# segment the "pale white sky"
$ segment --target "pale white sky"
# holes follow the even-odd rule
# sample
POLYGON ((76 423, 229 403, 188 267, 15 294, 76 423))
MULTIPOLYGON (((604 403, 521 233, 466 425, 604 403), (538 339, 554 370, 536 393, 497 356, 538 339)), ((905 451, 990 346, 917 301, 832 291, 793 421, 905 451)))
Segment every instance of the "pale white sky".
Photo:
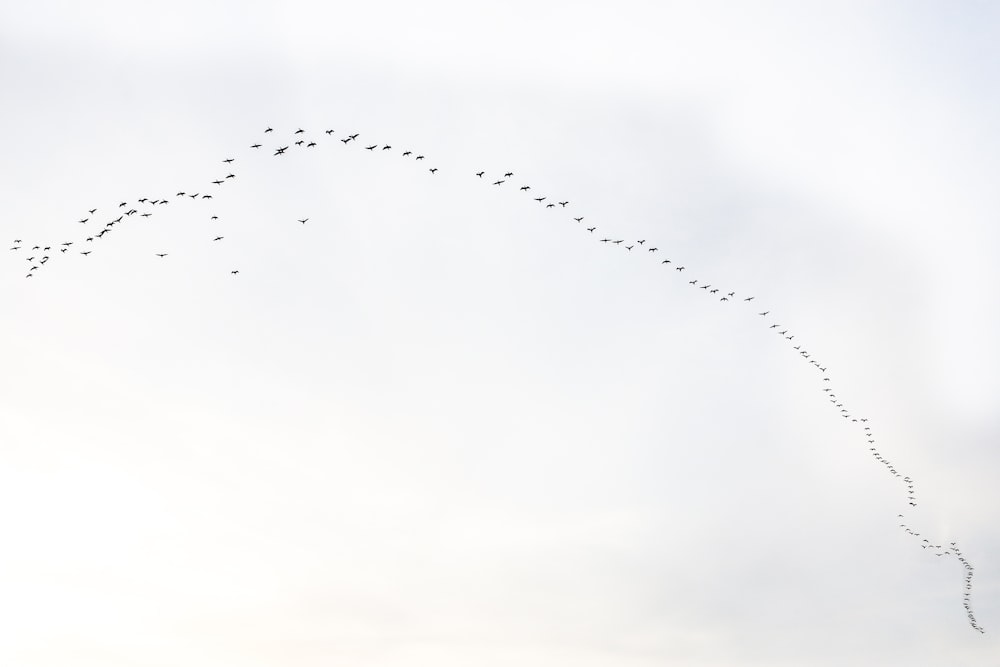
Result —
POLYGON ((1000 531, 997 308, 998 12, 990 3, 457 3, 17 3, 0 3, 3 235, 26 244, 0 262, 3 355, 0 388, 0 662, 6 665, 374 666, 527 665, 993 665, 1000 652, 1000 531), (972 601, 984 636, 969 628, 962 605, 963 570, 952 556, 936 557, 898 527, 906 489, 869 455, 863 433, 823 399, 825 384, 873 428, 880 452, 917 483, 919 506, 905 521, 940 545, 956 540, 976 568, 972 601), (164 196, 172 202, 86 243, 127 202, 164 196), (26 250, 75 241, 27 280, 26 250), (686 282, 696 279, 757 299, 722 303, 686 282), (319 146, 272 158, 300 126, 319 146), (798 341, 828 368, 829 384, 791 348, 798 341), (548 210, 517 189, 521 184, 568 207, 548 210), (795 341, 778 338, 768 323, 787 326, 795 341), (174 196, 179 191, 214 194, 212 201, 174 196))

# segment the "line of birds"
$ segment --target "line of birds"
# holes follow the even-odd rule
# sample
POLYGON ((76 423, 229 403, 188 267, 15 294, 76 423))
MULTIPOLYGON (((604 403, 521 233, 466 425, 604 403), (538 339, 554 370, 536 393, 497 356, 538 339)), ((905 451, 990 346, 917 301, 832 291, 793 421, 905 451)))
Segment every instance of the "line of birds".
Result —
MULTIPOLYGON (((847 409, 829 384, 823 384, 821 390, 842 418, 860 425, 872 457, 905 486, 908 507, 917 507, 913 478, 905 475, 874 446, 876 442, 867 418, 857 417, 847 409)), ((151 218, 156 207, 169 204, 171 200, 163 196, 154 198, 146 197, 137 199, 133 205, 123 200, 117 208, 118 217, 108 221, 100 231, 86 237, 83 243, 96 242, 114 230, 114 226, 136 218, 151 218)), ((772 322, 770 309, 756 312, 777 335, 781 336, 796 353, 822 374, 822 383, 832 382, 826 367, 795 341, 795 336, 788 327, 772 322)), ((951 542, 950 547, 935 553, 939 556, 956 555, 967 571, 964 598, 964 603, 971 626, 978 632, 985 632, 976 620, 971 607, 971 584, 973 568, 960 552, 955 542, 951 542)), ((741 301, 747 303, 755 301, 755 295, 737 295, 736 290, 719 287, 707 282, 692 279, 685 281, 689 287, 717 297, 718 302, 741 301)), ((42 254, 26 258, 32 264, 25 277, 30 278, 47 264, 54 255, 48 254, 54 249, 64 256, 75 241, 64 241, 55 246, 42 244, 32 245, 31 250, 42 254)), ((647 239, 637 239, 627 243, 626 239, 602 236, 598 242, 610 247, 622 247, 630 254, 635 248, 644 249, 647 256, 661 251, 658 247, 647 243, 647 239)), ((292 140, 288 145, 275 147, 271 157, 283 156, 294 146, 298 149, 312 149, 320 144, 304 136, 307 132, 299 127, 292 134, 292 140)), ((200 190, 196 192, 177 191, 175 198, 200 203, 211 201, 213 196, 200 190)), ((571 204, 569 200, 549 201, 546 195, 532 198, 546 209, 561 211, 571 204)), ((500 188, 515 176, 512 170, 484 180, 500 188)), ((688 267, 664 257, 659 264, 674 269, 676 275, 681 275, 688 267)), ((585 216, 571 216, 572 221, 592 235, 599 228, 595 225, 582 227, 585 216)), ((236 178, 236 173, 229 173, 210 182, 214 186, 219 187, 236 178)), ((426 159, 424 155, 406 149, 401 155, 419 162, 426 159)), ((88 224, 99 209, 88 209, 88 216, 78 220, 79 224, 88 224)), ((357 141, 359 132, 338 140, 346 146, 357 141)), ((909 534, 921 537, 904 522, 899 525, 909 534)), ((11 251, 22 250, 22 241, 15 238, 11 251)), ((521 184, 517 192, 530 193, 532 185, 521 184)), ((941 545, 932 545, 924 538, 921 547, 940 549, 941 545)), ((362 147, 372 153, 379 148, 379 143, 362 147)), ((379 153, 394 150, 390 144, 382 144, 379 153)), ((221 161, 229 167, 237 158, 227 157, 221 161)), ((249 146, 256 153, 264 146, 260 142, 249 146)), ((480 170, 471 174, 482 180, 487 172, 480 170)), ((158 251, 155 256, 164 260, 170 253, 158 251)), ((211 242, 223 241, 225 236, 219 235, 212 237, 211 242)), ((269 136, 275 130, 268 126, 262 133, 269 136)), ((89 249, 78 253, 84 257, 92 253, 89 249)), ((296 221, 304 225, 310 220, 306 217, 296 221)), ((323 134, 330 136, 336 132, 328 128, 323 134)), ((230 269, 229 274, 238 275, 240 269, 230 269)), ((438 168, 428 168, 430 174, 437 174, 438 168)), ((209 220, 219 220, 214 214, 209 220)))

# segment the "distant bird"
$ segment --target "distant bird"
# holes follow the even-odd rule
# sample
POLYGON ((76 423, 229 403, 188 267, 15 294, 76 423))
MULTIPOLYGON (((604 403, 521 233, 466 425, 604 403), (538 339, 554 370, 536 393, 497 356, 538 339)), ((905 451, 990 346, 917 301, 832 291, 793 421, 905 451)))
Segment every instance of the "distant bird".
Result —
POLYGON ((599 241, 603 243, 611 242, 610 241, 612 240, 607 238, 603 238, 599 241))
POLYGON ((90 251, 83 251, 79 254, 84 255, 88 255, 92 252, 90 251))
POLYGON ((304 130, 300 128, 293 133, 294 134, 299 134, 304 132, 304 130))
POLYGON ((345 143, 345 144, 351 141, 351 138, 349 137, 345 139, 340 140, 343 142, 341 143, 345 143))
POLYGON ((476 173, 476 174, 478 178, 479 176, 481 179, 485 172, 483 171, 481 171, 476 173))
POLYGON ((425 159, 423 155, 419 155, 415 157, 415 160, 421 160, 425 159))
POLYGON ((84 224, 90 219, 88 218, 84 218, 86 219, 79 220, 78 223, 83 224, 84 224))
POLYGON ((307 148, 311 147, 315 147, 317 145, 316 142, 309 142, 306 146, 307 148))
POLYGON ((698 281, 696 280, 698 279, 696 279, 689 281, 689 284, 692 285, 696 285, 698 281))
POLYGON ((658 251, 658 248, 654 247, 652 247, 646 250, 648 250, 648 252, 654 252, 658 251))
POLYGON ((230 173, 224 178, 228 179, 231 178, 235 178, 235 174, 230 173))
POLYGON ((645 243, 645 239, 637 241, 637 243, 641 245, 645 243))
POLYGON ((767 316, 769 313, 769 311, 765 311, 758 314, 761 316, 767 316))
POLYGON ((386 145, 384 146, 383 146, 382 150, 386 150, 391 149, 391 147, 390 145, 386 145))
POLYGON ((626 247, 626 248, 629 252, 634 247, 634 243, 633 245, 627 246, 626 247))
POLYGON ((503 180, 499 180, 493 183, 495 185, 500 185, 506 181, 503 180))
POLYGON ((324 132, 328 135, 330 135, 335 132, 334 131, 333 129, 329 129, 324 132))
POLYGON ((235 160, 232 158, 228 158, 223 160, 224 163, 231 163, 235 160))
POLYGON ((667 259, 664 260, 660 263, 662 264, 666 264, 671 263, 671 260, 667 259))
POLYGON ((158 253, 155 255, 161 258, 164 257, 168 255, 168 253, 158 253))
POLYGON ((555 204, 554 203, 550 203, 546 205, 546 208, 554 208, 555 206, 555 204))
POLYGON ((592 233, 593 232, 596 230, 596 227, 590 227, 586 229, 588 230, 587 231, 592 233))
POLYGON ((564 207, 570 202, 568 201, 560 201, 559 204, 564 207))
POLYGON ((535 198, 535 201, 540 202, 541 202, 547 198, 545 197, 538 197, 540 198, 535 198))
POLYGON ((304 219, 298 219, 299 222, 303 224, 304 224, 310 219, 308 218, 304 219))
POLYGON ((294 142, 295 145, 300 146, 304 144, 305 142, 305 140, 299 140, 294 142))
POLYGON ((239 272, 238 270, 234 270, 230 272, 230 273, 234 275, 238 274, 239 272))
POLYGON ((254 149, 259 149, 261 146, 261 144, 255 144, 250 147, 254 149))
POLYGON ((216 180, 211 182, 214 184, 219 185, 220 185, 224 183, 224 181, 222 180, 216 180))
POLYGON ((273 128, 269 127, 264 131, 264 133, 268 133, 273 131, 273 128))
POLYGON ((686 268, 682 266, 678 267, 676 267, 676 270, 678 271, 682 271, 686 268))
POLYGON ((376 145, 373 145, 366 147, 366 150, 373 150, 378 146, 376 145))
POLYGON ((575 221, 579 223, 584 219, 584 217, 580 217, 578 218, 574 218, 575 221))
POLYGON ((504 178, 508 178, 513 176, 514 175, 513 172, 507 172, 504 174, 504 178))
POLYGON ((216 241, 221 240, 225 237, 221 236, 218 236, 213 239, 213 241, 216 241))
POLYGON ((92 209, 88 211, 92 216, 96 211, 97 209, 92 209))
POLYGON ((356 133, 348 136, 350 137, 347 137, 351 140, 354 140, 360 135, 356 133))
POLYGON ((404 156, 407 156, 412 154, 412 151, 405 151, 401 154, 404 156))
POLYGON ((439 169, 437 168, 430 168, 429 170, 432 174, 436 172, 439 169))
POLYGON ((745 298, 744 301, 748 302, 753 300, 756 297, 752 296, 751 297, 745 298))

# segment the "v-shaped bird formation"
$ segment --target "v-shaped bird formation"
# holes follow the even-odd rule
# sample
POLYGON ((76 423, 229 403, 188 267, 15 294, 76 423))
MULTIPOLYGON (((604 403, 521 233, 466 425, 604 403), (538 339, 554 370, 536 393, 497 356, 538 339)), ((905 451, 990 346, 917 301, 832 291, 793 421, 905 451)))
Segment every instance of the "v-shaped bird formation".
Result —
MULTIPOLYGON (((517 172, 507 170, 490 176, 486 170, 470 171, 468 176, 492 188, 509 188, 512 196, 526 197, 526 204, 538 205, 584 232, 611 251, 626 252, 658 263, 673 277, 729 308, 750 307, 761 324, 781 338, 790 350, 815 370, 819 379, 819 390, 839 417, 857 425, 859 442, 863 442, 867 452, 901 488, 901 496, 905 496, 904 513, 898 513, 899 527, 928 553, 954 559, 965 569, 963 603, 970 626, 981 634, 985 631, 976 621, 971 602, 974 568, 954 541, 946 545, 936 544, 908 524, 905 513, 918 506, 914 480, 881 453, 868 418, 859 416, 849 409, 835 391, 827 366, 806 349, 789 328, 776 321, 770 308, 757 309, 754 295, 698 278, 689 279, 683 272, 689 268, 679 260, 666 257, 659 247, 644 239, 627 239, 594 233, 601 228, 597 224, 584 225, 585 215, 563 215, 571 201, 533 195, 537 192, 531 184, 512 182, 517 172)), ((102 228, 95 218, 101 208, 86 209, 87 215, 74 222, 89 226, 82 236, 54 243, 33 243, 14 238, 10 250, 18 256, 31 255, 25 258, 29 265, 25 277, 30 279, 43 274, 50 261, 72 254, 88 257, 118 225, 130 224, 137 218, 149 218, 171 202, 199 208, 209 214, 214 193, 238 176, 229 170, 238 159, 229 155, 218 163, 225 166, 227 172, 197 188, 179 190, 172 196, 141 197, 131 202, 123 200, 105 214, 102 228)), ((286 141, 278 141, 269 149, 271 158, 280 159, 291 150, 312 150, 327 142, 335 150, 355 149, 378 155, 396 155, 416 163, 425 160, 425 156, 410 150, 397 151, 392 145, 377 142, 363 147, 357 143, 359 132, 338 138, 334 129, 325 129, 312 138, 305 129, 297 128, 286 141)), ((251 156, 267 159, 262 141, 275 139, 277 131, 270 127, 262 131, 265 136, 249 146, 251 156)), ((224 242, 225 235, 206 234, 205 243, 224 242)), ((176 252, 156 252, 154 261, 166 261, 176 252)), ((230 276, 239 276, 240 267, 225 267, 230 276)), ((291 217, 290 221, 305 225, 311 219, 291 217)), ((438 173, 438 167, 430 167, 425 170, 431 177, 438 173)))

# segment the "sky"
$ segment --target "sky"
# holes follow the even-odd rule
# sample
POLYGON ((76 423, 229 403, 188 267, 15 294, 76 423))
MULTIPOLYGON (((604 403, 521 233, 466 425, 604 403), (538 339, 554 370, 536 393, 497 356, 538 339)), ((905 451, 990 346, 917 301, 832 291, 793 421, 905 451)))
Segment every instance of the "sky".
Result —
POLYGON ((2 236, 0 358, 0 663, 28 667, 355 665, 365 667, 480 665, 575 666, 995 665, 1000 654, 1000 451, 1000 317, 995 304, 1000 129, 1000 9, 987 2, 585 2, 425 3, 183 2, 0 2, 2 236), (970 627, 963 604, 965 568, 921 545, 957 543, 974 570, 971 604, 983 634, 970 627), (905 485, 872 455, 863 425, 893 469, 914 480, 917 505, 909 507, 905 485), (34 272, 28 251, 74 241, 34 272), (138 212, 95 241, 84 240, 135 205, 138 212), (825 398, 832 387, 849 418, 825 398))

